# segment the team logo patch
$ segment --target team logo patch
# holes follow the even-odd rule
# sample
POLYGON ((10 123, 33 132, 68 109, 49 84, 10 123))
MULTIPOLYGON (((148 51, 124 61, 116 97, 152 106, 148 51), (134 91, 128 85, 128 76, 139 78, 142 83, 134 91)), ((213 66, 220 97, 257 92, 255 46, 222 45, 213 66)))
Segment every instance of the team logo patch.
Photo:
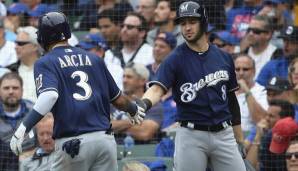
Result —
POLYGON ((42 86, 42 76, 43 78, 42 74, 38 74, 40 75, 35 79, 36 89, 39 90, 42 86))

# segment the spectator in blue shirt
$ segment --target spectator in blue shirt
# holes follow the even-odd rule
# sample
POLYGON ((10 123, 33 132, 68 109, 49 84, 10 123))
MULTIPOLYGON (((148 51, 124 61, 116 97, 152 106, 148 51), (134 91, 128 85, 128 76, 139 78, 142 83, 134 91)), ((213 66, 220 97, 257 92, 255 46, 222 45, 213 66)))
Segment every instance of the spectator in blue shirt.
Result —
POLYGON ((284 44, 284 49, 283 47, 284 55, 285 56, 272 60, 271 60, 262 68, 256 81, 260 84, 266 87, 266 83, 270 80, 269 79, 275 76, 286 78, 288 77, 288 68, 289 64, 293 58, 297 56, 298 50, 298 27, 296 26, 288 26, 283 32, 283 34, 279 37, 283 38, 284 44))

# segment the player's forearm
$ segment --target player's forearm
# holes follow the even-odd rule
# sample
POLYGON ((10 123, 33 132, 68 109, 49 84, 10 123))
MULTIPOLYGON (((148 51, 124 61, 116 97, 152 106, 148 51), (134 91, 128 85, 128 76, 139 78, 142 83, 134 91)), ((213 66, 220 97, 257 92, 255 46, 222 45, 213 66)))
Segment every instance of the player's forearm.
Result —
POLYGON ((151 104, 152 102, 152 106, 153 106, 161 100, 161 98, 165 93, 165 91, 158 85, 154 85, 150 87, 145 93, 142 98, 142 99, 146 99, 150 100, 151 104))
POLYGON ((233 130, 235 138, 237 143, 244 143, 244 139, 243 134, 241 127, 241 125, 235 125, 234 127, 233 125, 233 130))
POLYGON ((151 120, 146 120, 140 125, 135 125, 127 129, 127 133, 128 133, 133 136, 136 140, 146 141, 154 139, 153 138, 157 131, 158 133, 159 126, 155 121, 151 120))
POLYGON ((136 104, 131 101, 127 96, 122 94, 123 95, 121 95, 114 101, 112 103, 117 109, 127 112, 131 114, 135 114, 137 112, 137 108, 136 104))

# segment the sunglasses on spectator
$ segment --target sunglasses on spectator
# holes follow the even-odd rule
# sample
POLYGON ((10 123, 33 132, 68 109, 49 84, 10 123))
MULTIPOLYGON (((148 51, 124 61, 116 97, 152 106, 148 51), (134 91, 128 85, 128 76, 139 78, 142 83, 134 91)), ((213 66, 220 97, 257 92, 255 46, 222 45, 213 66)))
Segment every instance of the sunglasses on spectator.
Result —
POLYGON ((141 27, 137 25, 126 24, 122 24, 121 26, 122 28, 125 27, 129 30, 135 29, 139 29, 141 27))
POLYGON ((268 31, 266 30, 255 28, 248 28, 247 31, 247 33, 251 32, 251 31, 255 34, 259 35, 263 33, 268 33, 268 31))
POLYGON ((15 41, 15 43, 19 46, 23 46, 32 42, 27 41, 15 41))
POLYGON ((291 73, 295 72, 296 68, 294 67, 290 67, 289 70, 290 74, 291 73))
POLYGON ((246 72, 252 69, 253 68, 235 68, 236 72, 239 72, 241 70, 245 72, 246 72))
POLYGON ((298 160, 298 152, 293 152, 295 153, 286 153, 285 156, 287 160, 293 159, 292 158, 294 155, 296 160, 297 158, 298 160))

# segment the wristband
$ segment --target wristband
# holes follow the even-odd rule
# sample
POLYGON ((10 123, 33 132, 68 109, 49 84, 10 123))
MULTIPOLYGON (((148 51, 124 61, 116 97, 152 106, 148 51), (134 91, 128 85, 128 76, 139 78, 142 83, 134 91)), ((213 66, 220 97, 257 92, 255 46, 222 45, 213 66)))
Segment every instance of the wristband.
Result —
POLYGON ((142 100, 146 106, 145 112, 146 111, 147 111, 152 107, 152 103, 149 99, 145 98, 143 99, 142 100))

